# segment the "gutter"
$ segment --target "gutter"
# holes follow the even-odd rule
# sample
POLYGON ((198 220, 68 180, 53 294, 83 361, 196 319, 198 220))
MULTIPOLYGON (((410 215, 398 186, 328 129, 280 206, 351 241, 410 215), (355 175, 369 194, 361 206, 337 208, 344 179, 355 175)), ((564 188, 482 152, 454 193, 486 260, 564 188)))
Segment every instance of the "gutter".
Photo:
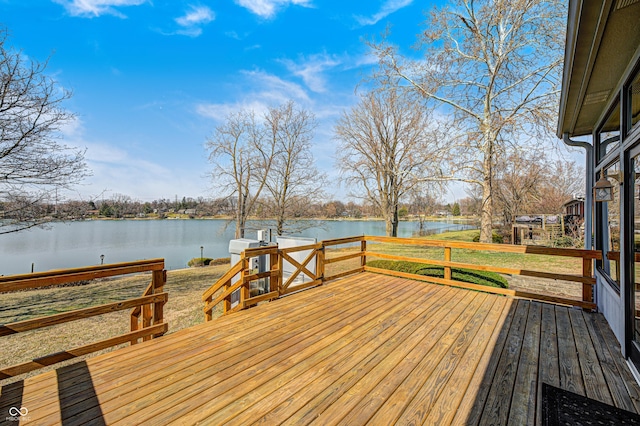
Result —
POLYGON ((592 190, 594 182, 594 170, 593 147, 590 143, 571 140, 568 133, 563 133, 563 142, 568 146, 584 148, 586 152, 586 168, 585 191, 585 249, 589 250, 593 250, 593 194, 592 190))

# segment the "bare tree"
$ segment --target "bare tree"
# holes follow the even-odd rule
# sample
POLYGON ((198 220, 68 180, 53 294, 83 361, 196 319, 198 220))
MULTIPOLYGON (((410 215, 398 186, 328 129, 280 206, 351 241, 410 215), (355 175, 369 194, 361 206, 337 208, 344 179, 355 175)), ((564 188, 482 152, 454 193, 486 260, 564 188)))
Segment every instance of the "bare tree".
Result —
POLYGON ((572 161, 563 160, 549 161, 544 152, 536 151, 527 152, 515 151, 496 166, 496 177, 494 185, 495 193, 496 210, 502 214, 504 224, 510 224, 514 216, 520 214, 561 214, 565 203, 582 190, 583 176, 581 169, 572 161))
POLYGON ((55 81, 45 74, 47 62, 41 63, 30 59, 7 45, 8 35, 6 29, 0 29, 0 234, 14 232, 41 225, 54 218, 45 215, 43 204, 58 201, 63 189, 68 189, 87 175, 83 151, 70 148, 58 142, 61 126, 73 119, 73 115, 62 108, 62 103, 70 97, 70 93, 60 88, 55 81))
POLYGON ((265 115, 266 137, 271 139, 276 151, 270 173, 266 175, 266 187, 271 197, 268 201, 270 211, 275 220, 275 227, 278 235, 282 235, 286 228, 291 226, 290 219, 304 215, 302 210, 308 205, 321 199, 323 194, 324 176, 317 170, 311 150, 311 144, 316 123, 315 118, 312 114, 302 109, 298 109, 292 100, 278 107, 270 108, 265 115))
POLYGON ((220 194, 225 193, 230 197, 236 197, 235 222, 236 226, 235 237, 240 238, 244 237, 244 232, 249 215, 255 206, 266 183, 267 177, 271 169, 275 153, 275 140, 265 137, 264 129, 256 120, 253 112, 245 111, 229 114, 223 125, 217 127, 212 137, 208 139, 206 145, 210 152, 209 160, 216 166, 212 175, 216 183, 220 184, 220 194))
POLYGON ((443 114, 450 114, 458 127, 458 134, 450 136, 450 167, 442 171, 440 179, 457 180, 480 186, 482 190, 481 231, 480 242, 491 242, 492 234, 494 168, 497 155, 508 141, 524 142, 526 135, 538 139, 549 134, 555 121, 562 68, 562 56, 564 47, 565 9, 560 0, 452 0, 449 5, 432 11, 420 39, 425 58, 417 61, 401 57, 395 48, 385 42, 371 45, 378 55, 385 72, 396 76, 435 105, 439 105, 443 114))
MULTIPOLYGON (((371 202, 386 221, 386 235, 397 236, 399 200, 417 185, 420 177, 433 160, 433 141, 428 132, 428 116, 421 102, 390 87, 361 96, 360 102, 348 112, 343 112, 334 129, 336 138, 340 141, 337 154, 339 167, 347 184, 364 190, 364 198, 371 202)), ((352 191, 354 196, 358 195, 357 191, 352 191)))
POLYGON ((548 162, 541 185, 540 192, 545 195, 538 200, 537 207, 540 213, 547 214, 555 214, 562 213, 564 204, 572 199, 577 194, 584 195, 584 170, 573 161, 561 160, 557 160, 549 164, 548 162))
POLYGON ((514 216, 518 214, 524 214, 543 213, 535 210, 542 195, 541 184, 546 177, 545 156, 543 152, 517 150, 501 160, 495 169, 494 196, 495 210, 502 214, 504 225, 510 225, 514 216))
POLYGON ((417 218, 419 227, 418 232, 419 235, 427 235, 428 231, 425 229, 426 217, 434 214, 438 203, 431 188, 425 187, 425 185, 417 185, 410 191, 409 198, 410 203, 409 212, 417 218))
POLYGON ((481 197, 477 197, 472 193, 468 193, 466 198, 462 198, 459 202, 460 206, 462 215, 469 216, 479 216, 481 203, 481 197))

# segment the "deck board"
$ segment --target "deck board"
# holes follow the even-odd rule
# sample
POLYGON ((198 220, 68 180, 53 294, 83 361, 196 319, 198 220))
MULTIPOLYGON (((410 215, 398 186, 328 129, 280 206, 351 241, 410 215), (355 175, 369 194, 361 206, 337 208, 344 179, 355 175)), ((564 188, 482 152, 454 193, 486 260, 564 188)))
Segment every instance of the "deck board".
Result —
MULTIPOLYGON (((348 302, 348 309, 343 308, 342 315, 334 315, 333 308, 340 312, 339 307, 327 306, 324 316, 308 320, 301 313, 300 319, 304 318, 305 330, 301 331, 294 321, 287 326, 296 330, 276 338, 270 335, 263 336, 267 341, 268 347, 261 351, 252 345, 239 354, 214 365, 209 360, 203 360, 186 373, 180 374, 179 385, 173 388, 164 387, 154 391, 155 398, 147 400, 147 404, 132 407, 115 401, 114 407, 108 407, 104 417, 111 423, 121 422, 129 425, 133 421, 150 422, 161 424, 174 418, 180 418, 209 401, 232 401, 239 393, 270 380, 295 362, 301 362, 318 351, 358 326, 365 326, 379 314, 379 310, 389 303, 393 289, 385 289, 383 295, 372 295, 373 304, 362 306, 354 297, 348 302), (239 386, 243 386, 241 390, 234 389, 239 386)), ((411 296, 414 289, 405 283, 405 287, 411 296)))
MULTIPOLYGON (((625 361, 622 357, 618 356, 620 352, 620 348, 613 332, 602 315, 594 315, 591 319, 596 324, 603 341, 609 350, 609 355, 616 367, 617 373, 622 379, 625 389, 621 392, 627 392, 636 408, 636 412, 640 413, 640 387, 636 386, 631 372, 625 361)), ((613 382, 609 382, 610 386, 613 382)))
POLYGON ((326 410, 318 419, 317 424, 332 424, 331 417, 338 415, 344 416, 339 424, 347 425, 354 424, 364 424, 375 414, 371 421, 378 424, 393 424, 402 413, 407 403, 413 399, 425 380, 430 375, 457 337, 471 316, 481 307, 484 300, 484 295, 470 293, 464 297, 432 331, 405 357, 397 363, 381 363, 380 374, 369 374, 353 388, 362 399, 358 402, 350 393, 343 394, 343 405, 337 404, 344 410, 326 410), (375 381, 375 387, 367 386, 375 381), (452 323, 451 317, 455 317, 452 323), (365 385, 358 387, 361 383, 365 385))
POLYGON ((541 327, 539 361, 538 365, 539 373, 537 384, 536 403, 536 424, 541 423, 542 403, 542 382, 559 388, 559 374, 558 376, 559 364, 556 323, 555 314, 555 306, 550 304, 543 304, 542 308, 541 327))
POLYGON ((496 302, 482 300, 482 304, 478 308, 474 314, 460 331, 455 340, 441 357, 435 368, 424 382, 409 404, 405 406, 397 423, 402 424, 423 424, 437 399, 446 386, 456 388, 457 382, 449 384, 449 380, 456 370, 463 371, 468 349, 475 340, 480 341, 477 335, 485 319, 496 302))
POLYGON ((505 346, 515 313, 516 300, 508 299, 506 313, 502 319, 496 323, 493 331, 492 338, 485 348, 483 355, 474 373, 469 386, 457 411, 452 424, 468 424, 473 425, 478 424, 482 415, 500 359, 499 355, 505 346))
POLYGON ((610 405, 614 404, 604 378, 604 375, 601 364, 598 360, 594 347, 586 326, 582 311, 573 309, 569 311, 575 341, 581 343, 576 345, 577 348, 580 367, 585 388, 585 393, 587 397, 601 401, 610 405))
MULTIPOLYGON (((459 412, 465 412, 465 395, 474 384, 474 372, 483 369, 483 355, 486 348, 493 345, 498 336, 497 328, 483 326, 471 343, 464 356, 464 363, 459 364, 448 381, 448 385, 444 387, 437 400, 433 403, 425 420, 424 424, 451 424, 456 413, 452 408, 460 407, 459 412)), ((509 298, 496 298, 495 302, 487 317, 485 324, 498 324, 498 320, 502 317, 509 298)), ((473 397, 468 400, 473 402, 473 397)), ((476 394, 478 389, 474 387, 476 394)), ((462 422, 453 422, 458 424, 462 422)))
POLYGON ((611 354, 602 334, 599 329, 595 321, 595 316, 591 315, 585 315, 585 321, 594 346, 598 359, 603 370, 604 377, 615 405, 629 411, 636 411, 633 401, 624 383, 624 379, 619 372, 614 360, 616 357, 611 354))
MULTIPOLYGON (((414 310, 399 318, 394 322, 393 326, 378 334, 362 345, 351 345, 344 350, 342 354, 326 359, 312 369, 307 370, 294 380, 290 381, 270 394, 269 399, 265 398, 267 393, 274 390, 271 386, 264 386, 260 391, 261 398, 256 403, 242 411, 235 411, 234 423, 247 424, 258 422, 266 424, 276 424, 281 422, 299 409, 306 405, 310 397, 325 389, 332 384, 335 377, 339 372, 345 374, 351 371, 361 375, 366 374, 367 369, 361 367, 367 360, 369 365, 374 365, 371 359, 366 360, 372 353, 376 354, 378 360, 385 357, 413 334, 418 326, 428 320, 431 313, 429 309, 434 307, 433 302, 447 296, 443 295, 437 298, 429 297, 414 310), (272 401, 284 401, 275 408, 272 401)), ((221 419, 217 415, 208 419, 214 422, 221 419)))
POLYGON ((512 397, 507 424, 522 425, 533 424, 535 420, 536 401, 537 393, 538 362, 540 358, 539 354, 541 331, 541 303, 530 303, 522 345, 514 386, 515 391, 512 397))
POLYGON ((504 348, 500 354, 497 353, 493 356, 500 356, 498 364, 482 414, 479 425, 502 425, 507 423, 515 381, 524 335, 530 302, 518 301, 515 310, 514 316, 504 348))
POLYGON ((571 328, 571 324, 568 309, 556 309, 556 319, 558 339, 558 350, 560 387, 578 394, 585 395, 585 390, 579 362, 575 339, 571 328))
POLYGON ((334 401, 345 392, 382 361, 393 362, 393 357, 401 359, 421 340, 425 333, 434 328, 444 316, 457 302, 454 297, 457 293, 448 289, 434 301, 425 317, 420 317, 412 323, 408 330, 409 334, 401 341, 390 340, 382 349, 371 352, 363 359, 351 368, 343 369, 336 369, 320 377, 317 384, 324 389, 319 393, 314 389, 306 388, 297 394, 294 401, 287 402, 286 406, 282 404, 263 417, 260 422, 264 424, 277 424, 285 420, 288 424, 296 424, 306 417, 312 419, 314 410, 322 412, 334 401), (397 346, 399 350, 394 350, 397 346))
POLYGON ((522 300, 369 273, 361 273, 153 340, 102 355, 2 387, 0 395, 0 412, 16 405, 29 408, 30 424, 197 424, 317 424, 374 425, 405 424, 539 424, 541 383, 546 382, 634 412, 640 410, 640 391, 620 353, 619 345, 602 316, 551 304, 522 300))

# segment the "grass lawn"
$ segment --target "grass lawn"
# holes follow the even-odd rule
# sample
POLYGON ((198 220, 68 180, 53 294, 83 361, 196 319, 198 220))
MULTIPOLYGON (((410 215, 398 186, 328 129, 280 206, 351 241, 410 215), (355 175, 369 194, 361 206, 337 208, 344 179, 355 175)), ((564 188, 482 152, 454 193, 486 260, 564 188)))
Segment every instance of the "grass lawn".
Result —
MULTIPOLYGON (((444 267, 404 261, 380 260, 375 260, 367 263, 367 266, 420 275, 429 277, 444 278, 444 267)), ((453 280, 458 281, 500 288, 508 288, 508 281, 501 275, 497 273, 484 271, 476 271, 459 268, 451 268, 451 276, 453 280)))

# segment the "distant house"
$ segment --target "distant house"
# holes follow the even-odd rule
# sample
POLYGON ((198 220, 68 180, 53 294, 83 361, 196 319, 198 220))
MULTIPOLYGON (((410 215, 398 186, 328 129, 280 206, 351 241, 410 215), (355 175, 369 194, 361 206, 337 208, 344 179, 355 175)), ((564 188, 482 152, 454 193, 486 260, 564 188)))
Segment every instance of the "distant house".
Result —
POLYGON ((584 218, 584 208, 585 200, 584 196, 574 196, 573 199, 564 204, 565 215, 578 216, 581 218, 584 218))

